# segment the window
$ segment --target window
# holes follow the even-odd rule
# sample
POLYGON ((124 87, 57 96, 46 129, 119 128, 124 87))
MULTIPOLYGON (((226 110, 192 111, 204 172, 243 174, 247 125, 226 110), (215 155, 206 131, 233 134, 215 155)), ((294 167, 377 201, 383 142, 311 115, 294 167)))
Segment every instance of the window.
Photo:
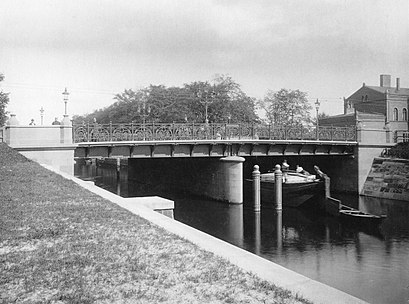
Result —
POLYGON ((396 108, 394 108, 393 113, 393 121, 398 121, 398 109, 396 108))
POLYGON ((402 113, 402 119, 403 121, 407 121, 408 120, 407 109, 405 108, 403 108, 402 113))
POLYGON ((368 95, 365 95, 365 102, 369 101, 368 100, 368 95))

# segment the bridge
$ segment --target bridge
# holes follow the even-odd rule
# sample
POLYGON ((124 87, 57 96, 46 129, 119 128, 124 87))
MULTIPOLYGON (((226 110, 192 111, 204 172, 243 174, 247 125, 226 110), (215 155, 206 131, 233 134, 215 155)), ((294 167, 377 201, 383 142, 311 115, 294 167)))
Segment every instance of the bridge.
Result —
MULTIPOLYGON (((309 166, 314 163, 320 165, 332 178, 332 184, 337 190, 360 191, 371 166, 373 158, 379 156, 382 150, 393 145, 387 130, 378 130, 361 128, 321 126, 317 127, 282 127, 260 124, 198 124, 194 123, 106 124, 86 124, 72 125, 67 115, 61 125, 53 126, 20 126, 14 115, 2 130, 3 141, 28 157, 41 163, 47 164, 70 174, 74 173, 74 159, 116 159, 114 163, 127 162, 129 169, 141 175, 137 178, 148 178, 157 183, 159 177, 168 180, 200 181, 200 187, 196 191, 217 199, 240 203, 242 199, 242 184, 243 176, 250 176, 248 169, 255 161, 266 169, 272 168, 272 162, 279 163, 285 157, 309 166), (180 174, 175 179, 174 171, 180 174), (152 174, 152 167, 156 175, 152 174)), ((186 183, 186 188, 198 186, 186 183)))
POLYGON ((356 140, 357 136, 355 128, 347 127, 278 127, 262 124, 203 124, 191 123, 111 124, 85 124, 73 126, 73 139, 77 145, 75 157, 129 157, 134 158, 157 157, 212 157, 235 156, 262 156, 285 155, 317 155, 321 154, 334 155, 342 155, 353 154, 353 147, 357 144, 356 140))

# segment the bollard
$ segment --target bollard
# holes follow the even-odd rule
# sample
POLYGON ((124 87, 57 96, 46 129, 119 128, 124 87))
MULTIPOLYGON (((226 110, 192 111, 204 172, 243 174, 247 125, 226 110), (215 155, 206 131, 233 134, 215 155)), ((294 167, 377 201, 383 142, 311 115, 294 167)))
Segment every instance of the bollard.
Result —
POLYGON ((120 158, 116 158, 116 170, 117 180, 120 180, 120 170, 121 160, 120 158))
POLYGON ((281 253, 283 241, 282 238, 282 210, 276 210, 276 229, 277 247, 278 253, 281 253))
POLYGON ((275 168, 274 176, 275 178, 275 194, 276 210, 282 210, 282 180, 283 176, 280 165, 276 165, 275 168))
POLYGON ((254 211, 259 212, 261 208, 260 195, 260 174, 259 167, 258 165, 254 165, 252 174, 253 182, 253 203, 254 211))

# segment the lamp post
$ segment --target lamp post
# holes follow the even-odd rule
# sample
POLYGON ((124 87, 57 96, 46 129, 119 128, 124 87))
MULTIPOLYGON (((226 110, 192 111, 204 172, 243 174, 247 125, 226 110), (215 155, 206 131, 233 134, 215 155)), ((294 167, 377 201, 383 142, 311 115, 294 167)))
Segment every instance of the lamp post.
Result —
POLYGON ((319 100, 317 98, 315 103, 316 113, 316 138, 318 141, 319 137, 319 119, 318 115, 320 104, 319 100))
POLYGON ((43 107, 41 107, 40 112, 41 121, 41 125, 43 125, 43 121, 44 111, 43 107))
POLYGON ((64 116, 68 116, 67 113, 67 106, 69 91, 68 93, 67 88, 65 88, 64 92, 61 94, 63 94, 63 98, 65 105, 65 107, 64 116))
POLYGON ((147 103, 149 96, 149 92, 145 92, 145 93, 142 98, 142 104, 139 104, 138 107, 137 112, 141 115, 142 119, 143 133, 143 140, 145 140, 145 131, 146 121, 146 117, 148 117, 151 111, 150 105, 147 105, 147 103))
POLYGON ((214 102, 214 99, 216 96, 217 95, 213 87, 213 90, 210 92, 206 89, 202 91, 200 88, 196 95, 198 98, 200 103, 204 105, 205 107, 205 121, 206 125, 207 125, 209 121, 208 118, 208 106, 214 102))

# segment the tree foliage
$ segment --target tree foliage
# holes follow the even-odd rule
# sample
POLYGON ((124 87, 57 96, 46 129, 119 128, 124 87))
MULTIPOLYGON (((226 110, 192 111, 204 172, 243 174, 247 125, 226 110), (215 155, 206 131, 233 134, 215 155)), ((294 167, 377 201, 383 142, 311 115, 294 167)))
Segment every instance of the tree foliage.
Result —
MULTIPOLYGON (((6 111, 6 107, 9 101, 9 94, 2 91, 0 91, 0 127, 4 125, 7 119, 6 113, 7 114, 8 112, 6 111)), ((2 74, 0 74, 0 82, 4 80, 4 75, 2 74)))
POLYGON ((138 123, 145 121, 146 123, 157 122, 193 122, 200 123, 205 122, 206 118, 205 111, 207 103, 207 117, 210 122, 224 123, 229 121, 232 122, 253 122, 258 121, 258 117, 255 112, 255 103, 254 99, 248 96, 241 90, 240 85, 235 82, 230 76, 219 75, 214 80, 213 84, 208 82, 198 81, 186 84, 182 87, 166 87, 162 85, 153 85, 139 90, 127 89, 123 92, 115 95, 115 102, 107 108, 98 110, 86 116, 74 116, 74 122, 79 123, 88 121, 91 122, 95 119, 99 123, 107 123, 111 121, 115 123, 128 123, 132 121, 138 123))
POLYGON ((273 125, 288 126, 293 126, 310 124, 311 122, 310 112, 312 108, 307 99, 307 93, 297 90, 283 89, 276 92, 269 90, 263 100, 259 101, 258 105, 265 110, 268 123, 273 125))

